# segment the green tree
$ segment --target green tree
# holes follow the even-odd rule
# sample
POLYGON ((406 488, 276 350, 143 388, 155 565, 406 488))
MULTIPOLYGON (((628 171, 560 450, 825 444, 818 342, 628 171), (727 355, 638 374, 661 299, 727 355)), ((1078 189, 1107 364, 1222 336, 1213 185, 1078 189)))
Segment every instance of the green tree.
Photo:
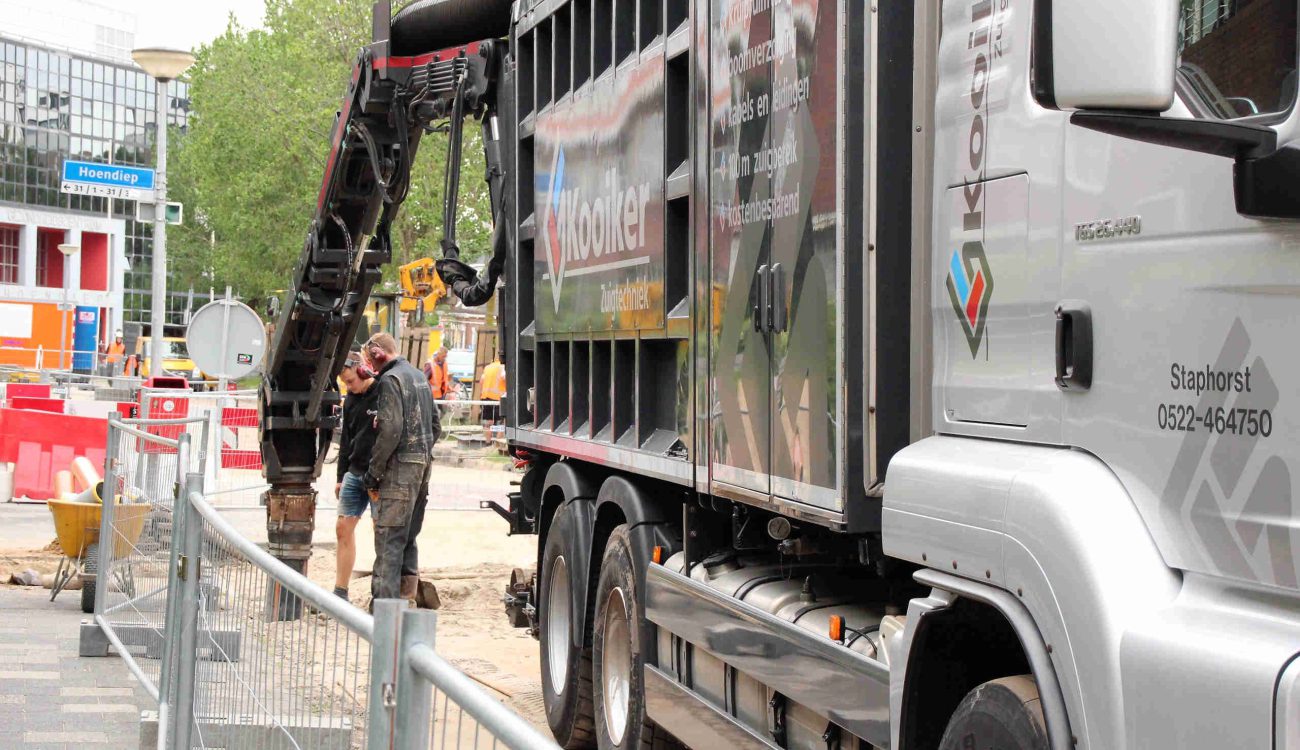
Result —
MULTIPOLYGON (((187 134, 174 140, 169 171, 169 194, 186 204, 187 224, 169 234, 171 269, 178 284, 199 288, 232 286, 242 299, 259 300, 286 286, 301 251, 325 169, 333 123, 358 53, 370 38, 370 0, 267 0, 263 30, 244 30, 232 21, 224 34, 196 52, 196 65, 189 71, 191 112, 187 134)), ((424 136, 413 168, 411 192, 394 227, 395 263, 438 253, 437 241, 441 236, 441 205, 447 136, 437 132, 424 136)), ((483 257, 489 248, 491 224, 477 124, 468 122, 464 157, 458 239, 468 258, 483 257)))

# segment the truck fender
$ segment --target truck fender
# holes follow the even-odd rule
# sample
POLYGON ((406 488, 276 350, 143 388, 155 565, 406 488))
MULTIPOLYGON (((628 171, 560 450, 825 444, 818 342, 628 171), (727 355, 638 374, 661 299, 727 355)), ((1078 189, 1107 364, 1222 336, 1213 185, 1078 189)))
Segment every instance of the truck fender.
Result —
MULTIPOLYGON (((646 594, 646 572, 656 546, 664 547, 664 560, 681 548, 679 529, 670 524, 662 503, 652 502, 644 487, 625 477, 613 476, 606 478, 600 489, 596 502, 597 522, 602 532, 608 533, 615 525, 619 514, 629 527, 629 538, 633 554, 637 600, 644 603, 646 594)), ((654 626, 642 616, 640 624, 643 653, 648 663, 654 659, 657 652, 654 626)), ((591 581, 596 581, 603 552, 591 561, 591 581)), ((588 603, 594 612, 599 603, 593 601, 588 603)))
POLYGON ((664 512, 663 503, 653 503, 641 487, 627 478, 620 476, 610 476, 602 484, 596 499, 598 511, 611 503, 618 506, 627 524, 632 527, 645 523, 665 523, 670 520, 664 512))
MULTIPOLYGON (((598 487, 578 465, 562 461, 551 465, 547 470, 541 493, 541 506, 539 511, 537 572, 542 572, 542 557, 549 534, 553 532, 563 534, 569 541, 570 555, 573 559, 569 568, 571 589, 576 601, 586 602, 590 583, 591 549, 596 515, 594 503, 598 487), (560 506, 570 506, 566 513, 557 515, 560 506)), ((583 618, 573 618, 571 636, 575 647, 582 648, 584 622, 583 618)))
MULTIPOLYGON (((565 501, 554 513, 546 535, 540 539, 539 549, 545 550, 546 539, 551 534, 558 534, 567 542, 567 555, 570 559, 568 570, 573 601, 584 603, 583 616, 572 618, 571 637, 575 648, 583 648, 584 629, 591 611, 588 599, 588 589, 591 582, 592 544, 595 516, 594 502, 587 498, 576 498, 565 501)), ((542 571, 540 559, 538 570, 542 571)))
POLYGON ((552 490, 557 489, 563 503, 578 498, 591 499, 597 497, 598 485, 591 479, 578 467, 571 462, 562 461, 553 464, 548 469, 542 491, 544 503, 552 502, 552 490))
POLYGON ((944 573, 1008 592, 1030 615, 1044 642, 1052 647, 1051 657, 1079 749, 1124 747, 1126 729, 1160 712, 1130 712, 1129 703, 1115 698, 1128 677, 1123 644, 1131 643, 1138 628, 1149 626, 1158 631, 1168 619, 1169 608, 1183 596, 1183 576, 1169 568, 1154 541, 1134 495, 1108 465, 1084 451, 973 438, 933 436, 909 445, 891 459, 882 517, 884 554, 926 568, 949 568, 944 573))
POLYGON ((903 636, 890 646, 889 661, 891 665, 890 713, 893 717, 891 747, 907 750, 912 733, 909 722, 933 722, 935 717, 926 717, 923 711, 925 681, 920 674, 927 655, 924 651, 931 623, 963 599, 980 604, 1000 614, 1014 633, 1038 687, 1050 745, 1053 750, 1067 750, 1072 747, 1070 724, 1063 694, 1045 642, 1027 608, 1011 594, 998 588, 930 569, 921 569, 914 574, 916 582, 932 587, 928 597, 914 599, 909 603, 906 627, 903 636))

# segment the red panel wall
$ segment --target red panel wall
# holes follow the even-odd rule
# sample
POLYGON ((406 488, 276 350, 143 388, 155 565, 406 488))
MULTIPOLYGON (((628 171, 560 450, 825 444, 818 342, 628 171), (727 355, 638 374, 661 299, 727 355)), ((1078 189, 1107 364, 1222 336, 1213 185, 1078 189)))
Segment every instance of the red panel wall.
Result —
POLYGON ((62 288, 63 284, 63 270, 64 258, 57 246, 65 241, 66 234, 64 230, 49 230, 41 229, 38 234, 38 242, 37 285, 44 287, 62 288))
POLYGON ((81 253, 81 289, 100 291, 108 291, 108 236, 103 234, 83 232, 82 236, 81 253))

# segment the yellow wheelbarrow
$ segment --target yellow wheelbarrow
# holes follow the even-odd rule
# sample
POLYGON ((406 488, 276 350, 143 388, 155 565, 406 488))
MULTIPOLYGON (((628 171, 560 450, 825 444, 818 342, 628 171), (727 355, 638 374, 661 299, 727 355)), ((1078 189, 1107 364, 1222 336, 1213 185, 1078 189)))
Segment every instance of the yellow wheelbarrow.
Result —
MULTIPOLYGON (((95 596, 96 572, 99 561, 98 549, 102 507, 100 503, 51 499, 47 503, 53 516, 58 541, 63 555, 52 586, 51 602, 77 576, 82 580, 82 612, 93 613, 95 596)), ((115 505, 113 517, 116 536, 112 551, 112 559, 129 558, 141 534, 152 507, 149 503, 119 503, 115 505)), ((129 565, 127 571, 118 571, 125 591, 131 589, 129 565)))

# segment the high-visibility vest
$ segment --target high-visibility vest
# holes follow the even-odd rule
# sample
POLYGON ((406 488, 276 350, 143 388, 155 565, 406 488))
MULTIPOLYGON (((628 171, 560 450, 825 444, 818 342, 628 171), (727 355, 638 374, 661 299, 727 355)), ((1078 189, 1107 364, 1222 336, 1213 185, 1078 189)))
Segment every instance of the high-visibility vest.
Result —
POLYGON ((125 348, 123 343, 119 341, 115 341, 108 346, 106 361, 110 363, 115 363, 119 361, 125 352, 125 348))
POLYGON ((436 361, 430 360, 431 370, 431 376, 429 380, 434 399, 443 399, 448 397, 452 392, 452 383, 447 364, 445 361, 440 365, 436 361))
POLYGON ((492 362, 485 366, 481 380, 481 399, 486 400, 498 401, 506 392, 506 374, 504 365, 499 362, 492 362))

